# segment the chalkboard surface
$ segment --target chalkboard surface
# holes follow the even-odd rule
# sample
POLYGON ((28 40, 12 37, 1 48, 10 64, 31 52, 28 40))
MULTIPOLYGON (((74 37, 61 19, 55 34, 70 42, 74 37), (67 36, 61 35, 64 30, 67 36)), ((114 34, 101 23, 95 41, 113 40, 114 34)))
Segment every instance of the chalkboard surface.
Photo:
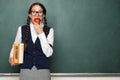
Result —
POLYGON ((120 73, 120 0, 11 0, 0 0, 0 73, 18 73, 19 71, 19 67, 11 67, 8 61, 9 56, 11 48, 15 38, 17 30, 18 27, 25 24, 28 15, 27 14, 29 8, 32 3, 38 1, 44 4, 47 10, 47 17, 48 25, 54 28, 55 33, 54 50, 53 56, 50 59, 51 72, 54 73, 120 73))

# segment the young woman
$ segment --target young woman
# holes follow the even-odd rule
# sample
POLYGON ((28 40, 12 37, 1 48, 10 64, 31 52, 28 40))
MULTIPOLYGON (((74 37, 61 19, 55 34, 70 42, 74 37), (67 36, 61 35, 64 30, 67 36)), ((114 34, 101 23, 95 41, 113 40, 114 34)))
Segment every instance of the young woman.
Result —
MULTIPOLYGON (((28 17, 26 25, 22 26, 19 27, 17 33, 14 43, 24 43, 24 60, 23 64, 20 65, 20 80, 50 80, 50 74, 48 58, 49 57, 52 55, 53 51, 54 32, 53 28, 48 27, 46 17, 46 10, 44 6, 40 3, 36 2, 31 5, 29 10, 28 13, 28 17)), ((15 65, 13 61, 13 47, 11 50, 9 61, 12 66, 14 66, 15 65)))

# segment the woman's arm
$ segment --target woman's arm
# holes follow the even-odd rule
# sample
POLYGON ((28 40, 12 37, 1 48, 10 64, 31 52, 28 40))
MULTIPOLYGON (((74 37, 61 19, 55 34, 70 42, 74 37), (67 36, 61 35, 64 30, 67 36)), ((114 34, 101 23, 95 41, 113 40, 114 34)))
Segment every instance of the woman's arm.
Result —
MULTIPOLYGON (((19 27, 17 32, 16 37, 14 43, 21 43, 21 27, 19 27)), ((9 62, 10 62, 12 66, 13 64, 13 44, 12 47, 9 58, 9 62)))
POLYGON ((46 39, 46 36, 44 32, 38 35, 39 38, 41 42, 41 46, 43 51, 46 56, 46 57, 50 57, 51 56, 53 52, 53 48, 54 36, 54 32, 53 28, 51 28, 47 37, 46 39))

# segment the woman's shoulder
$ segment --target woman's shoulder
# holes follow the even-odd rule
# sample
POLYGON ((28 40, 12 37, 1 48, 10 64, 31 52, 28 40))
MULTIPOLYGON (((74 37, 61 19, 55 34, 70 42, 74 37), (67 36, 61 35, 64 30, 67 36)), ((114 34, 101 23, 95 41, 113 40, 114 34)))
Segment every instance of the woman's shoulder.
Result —
POLYGON ((50 30, 54 30, 53 27, 48 26, 49 31, 50 30))
POLYGON ((26 25, 22 25, 18 26, 18 30, 20 28, 26 27, 26 25))
POLYGON ((54 28, 53 27, 49 27, 49 34, 54 34, 54 28))
POLYGON ((19 26, 21 30, 26 29, 26 25, 22 25, 20 26, 19 26))
POLYGON ((26 27, 26 25, 22 25, 19 27, 24 28, 26 27))
POLYGON ((53 27, 48 27, 49 29, 49 31, 54 30, 53 27))
POLYGON ((44 28, 44 32, 47 28, 48 32, 53 31, 55 30, 51 27, 49 26, 46 27, 44 26, 43 30, 44 28))
POLYGON ((26 25, 21 25, 18 27, 18 31, 21 31, 22 29, 26 29, 26 25))

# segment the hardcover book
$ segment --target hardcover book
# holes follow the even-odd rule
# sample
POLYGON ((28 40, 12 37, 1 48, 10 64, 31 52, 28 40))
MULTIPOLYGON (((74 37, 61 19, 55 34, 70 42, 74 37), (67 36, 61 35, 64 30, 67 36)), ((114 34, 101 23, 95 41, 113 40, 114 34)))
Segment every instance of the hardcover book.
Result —
POLYGON ((13 58, 14 64, 18 65, 16 64, 22 64, 23 63, 24 53, 24 44, 22 43, 15 43, 14 46, 14 51, 13 58))

